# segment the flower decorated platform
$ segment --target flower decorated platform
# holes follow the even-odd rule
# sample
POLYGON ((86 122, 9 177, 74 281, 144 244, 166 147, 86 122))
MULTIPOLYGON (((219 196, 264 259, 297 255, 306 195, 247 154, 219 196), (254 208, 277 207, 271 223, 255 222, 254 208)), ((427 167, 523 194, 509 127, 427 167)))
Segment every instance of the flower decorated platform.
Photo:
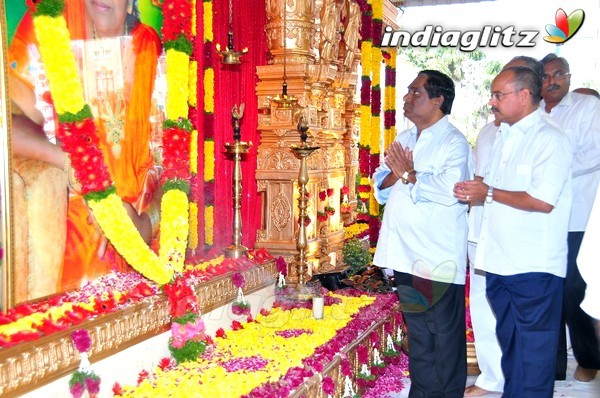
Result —
MULTIPOLYGON (((79 290, 36 303, 18 307, 3 316, 0 325, 0 376, 0 396, 5 397, 19 396, 23 393, 73 372, 79 364, 79 356, 72 342, 72 333, 79 328, 85 328, 91 336, 90 361, 94 363, 152 337, 169 330, 171 322, 170 306, 166 296, 155 284, 135 273, 130 274, 112 273, 89 284, 79 290)), ((249 294, 260 290, 275 283, 277 273, 273 258, 261 257, 260 261, 244 258, 233 261, 220 257, 200 264, 186 266, 186 273, 193 282, 194 290, 199 299, 202 314, 223 306, 235 300, 238 290, 232 280, 232 275, 237 272, 244 276, 245 281, 244 292, 249 294)))
POLYGON ((398 363, 402 355, 397 348, 400 323, 397 300, 395 294, 377 294, 367 295, 357 290, 348 289, 325 295, 324 319, 314 320, 310 302, 295 304, 278 301, 270 311, 263 310, 256 318, 243 323, 233 322, 231 331, 218 330, 213 344, 197 362, 186 362, 177 366, 166 358, 154 368, 141 373, 136 386, 113 386, 114 394, 125 397, 198 397, 221 396, 225 393, 229 397, 319 397, 324 396, 341 397, 352 392, 352 396, 367 387, 366 378, 361 384, 361 372, 376 373, 389 363, 398 363))

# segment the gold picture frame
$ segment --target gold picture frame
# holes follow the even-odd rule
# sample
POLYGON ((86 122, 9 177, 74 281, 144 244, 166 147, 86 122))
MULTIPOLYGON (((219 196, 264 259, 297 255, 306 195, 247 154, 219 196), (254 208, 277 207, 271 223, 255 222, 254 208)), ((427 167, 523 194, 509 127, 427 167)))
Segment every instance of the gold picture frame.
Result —
POLYGON ((13 307, 12 282, 11 261, 13 254, 12 224, 11 219, 12 212, 11 207, 11 173, 12 167, 11 144, 9 131, 11 126, 10 113, 10 103, 8 99, 8 81, 6 71, 6 63, 8 46, 7 39, 6 11, 4 1, 0 3, 0 95, 1 99, 0 104, 0 250, 2 251, 0 263, 0 309, 4 309, 13 307))

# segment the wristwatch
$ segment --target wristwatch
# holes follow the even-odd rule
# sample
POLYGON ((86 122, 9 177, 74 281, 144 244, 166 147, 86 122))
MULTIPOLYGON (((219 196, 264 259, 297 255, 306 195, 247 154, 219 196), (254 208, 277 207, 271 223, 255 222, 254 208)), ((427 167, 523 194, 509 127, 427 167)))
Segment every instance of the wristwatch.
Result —
POLYGON ((401 178, 402 183, 404 184, 408 184, 409 182, 408 177, 409 179, 410 173, 409 171, 405 171, 402 175, 401 178))
POLYGON ((494 188, 491 186, 489 186, 486 196, 485 201, 485 203, 489 203, 488 204, 493 202, 493 194, 494 188))

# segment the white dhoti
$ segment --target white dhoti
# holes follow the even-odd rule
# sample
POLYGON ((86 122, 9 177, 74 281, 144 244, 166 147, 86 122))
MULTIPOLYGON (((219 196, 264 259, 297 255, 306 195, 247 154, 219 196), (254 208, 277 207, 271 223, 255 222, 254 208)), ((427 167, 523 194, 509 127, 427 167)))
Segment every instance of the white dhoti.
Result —
POLYGON ((501 366, 501 357, 502 353, 496 335, 496 320, 487 298, 486 293, 486 281, 485 272, 480 270, 474 270, 472 262, 474 260, 477 244, 473 242, 468 242, 468 254, 470 265, 470 308, 471 318, 475 340, 475 347, 478 364, 481 372, 476 381, 475 385, 488 391, 502 392, 504 385, 504 378, 501 366))

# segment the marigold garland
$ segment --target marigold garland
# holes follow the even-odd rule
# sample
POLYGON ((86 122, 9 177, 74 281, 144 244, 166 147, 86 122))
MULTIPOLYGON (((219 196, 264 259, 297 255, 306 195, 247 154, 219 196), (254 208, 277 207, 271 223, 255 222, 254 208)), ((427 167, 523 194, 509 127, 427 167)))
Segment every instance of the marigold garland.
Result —
POLYGON ((192 17, 190 25, 191 25, 191 33, 193 38, 197 37, 197 32, 196 28, 197 24, 197 15, 195 11, 196 11, 197 4, 196 0, 191 0, 191 15, 192 17))
POLYGON ((214 206, 210 205, 205 207, 205 236, 206 244, 210 246, 214 245, 214 206))
POLYGON ((215 77, 213 67, 205 68, 204 80, 205 90, 205 112, 210 114, 214 113, 215 102, 214 101, 214 81, 215 77))
POLYGON ((188 90, 189 86, 188 82, 189 74, 188 70, 189 66, 189 56, 182 52, 170 49, 166 51, 167 96, 166 111, 168 119, 174 120, 180 118, 187 117, 188 113, 188 90))
MULTIPOLYGON (((373 66, 373 39, 372 35, 373 15, 371 0, 358 0, 357 2, 361 10, 362 15, 361 32, 361 59, 362 73, 361 77, 360 116, 359 153, 359 172, 357 178, 358 188, 360 188, 360 179, 370 175, 370 152, 372 125, 372 106, 371 77, 373 66)), ((357 208, 359 218, 369 214, 367 205, 368 201, 361 200, 357 208)))
MULTIPOLYGON (((215 168, 214 161, 209 163, 205 164, 204 177, 205 182, 209 182, 214 180, 215 174, 214 176, 215 168)), ((214 142, 212 139, 204 142, 204 149, 205 159, 210 159, 214 157, 214 142)))
MULTIPOLYGON (((198 136, 199 138, 198 129, 193 129, 190 140, 190 160, 191 186, 189 198, 189 222, 188 247, 194 255, 199 242, 198 204, 202 201, 198 171, 198 136)), ((198 112, 197 108, 198 104, 198 63, 197 59, 198 55, 196 38, 197 32, 196 28, 198 7, 196 0, 191 0, 191 12, 192 18, 190 23, 191 27, 192 52, 190 56, 188 86, 188 101, 189 107, 188 114, 195 120, 197 128, 198 122, 198 112)))
POLYGON ((396 69, 397 51, 392 51, 387 53, 387 57, 385 57, 386 68, 385 79, 385 100, 384 123, 384 148, 386 148, 395 140, 396 132, 395 124, 396 114, 396 108, 395 104, 396 98, 396 69))
POLYGON ((195 60, 190 62, 188 84, 188 92, 189 90, 188 98, 188 102, 191 107, 197 107, 197 82, 198 64, 195 60))
MULTIPOLYGON (((381 133, 381 63, 383 58, 380 44, 381 40, 383 13, 383 0, 371 0, 373 14, 372 27, 372 38, 373 46, 371 54, 372 58, 371 89, 371 107, 372 117, 371 121, 370 146, 369 175, 372 175, 379 164, 381 133)), ((373 194, 374 190, 372 188, 368 207, 371 218, 370 222, 373 226, 371 229, 371 245, 376 244, 375 231, 378 227, 376 219, 379 214, 379 205, 373 194)))
POLYGON ((39 48, 44 64, 48 81, 53 98, 56 112, 60 114, 70 113, 75 114, 85 106, 81 84, 77 72, 77 66, 71 50, 70 35, 61 11, 60 15, 56 17, 41 15, 36 16, 33 21, 36 35, 40 44, 39 48))
POLYGON ((105 220, 102 225, 103 231, 107 236, 111 237, 111 242, 129 242, 123 246, 119 252, 129 264, 143 264, 142 273, 149 279, 159 284, 167 283, 172 279, 173 270, 166 267, 161 264, 158 257, 150 250, 139 250, 140 247, 147 246, 138 232, 133 223, 125 223, 120 221, 129 218, 120 198, 115 194, 111 194, 101 201, 89 201, 88 204, 97 220, 105 220))
POLYGON ((188 243, 188 247, 192 248, 196 248, 199 242, 198 231, 198 205, 194 202, 190 202, 189 209, 189 228, 188 243))
POLYGON ((203 4, 204 12, 204 18, 203 22, 204 24, 204 29, 203 33, 205 42, 212 42, 214 38, 213 33, 213 26, 212 24, 213 20, 212 15, 213 11, 212 6, 212 0, 204 0, 203 4))

